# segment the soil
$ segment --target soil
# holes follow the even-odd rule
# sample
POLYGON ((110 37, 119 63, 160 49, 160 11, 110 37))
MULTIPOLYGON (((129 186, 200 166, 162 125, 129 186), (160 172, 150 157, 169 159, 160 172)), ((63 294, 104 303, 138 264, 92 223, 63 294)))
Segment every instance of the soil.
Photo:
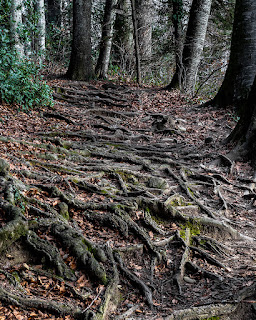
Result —
POLYGON ((0 148, 2 157, 10 166, 8 173, 1 174, 0 233, 15 219, 5 212, 18 208, 25 220, 26 232, 10 238, 7 248, 0 243, 0 319, 90 319, 93 315, 97 319, 255 319, 256 230, 255 226, 256 200, 254 171, 247 161, 231 161, 227 155, 233 146, 222 143, 234 127, 236 118, 232 109, 222 110, 211 108, 202 108, 199 104, 175 91, 170 92, 156 88, 143 87, 107 82, 73 82, 55 79, 48 82, 54 89, 55 105, 25 112, 14 106, 1 105, 0 148))

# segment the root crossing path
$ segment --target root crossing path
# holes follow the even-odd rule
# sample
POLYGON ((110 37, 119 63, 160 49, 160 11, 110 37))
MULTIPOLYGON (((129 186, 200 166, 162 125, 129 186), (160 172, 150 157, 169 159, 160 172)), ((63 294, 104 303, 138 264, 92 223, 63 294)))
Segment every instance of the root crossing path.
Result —
POLYGON ((8 106, 1 106, 0 151, 0 319, 188 319, 256 319, 256 281, 255 180, 249 165, 245 163, 234 163, 227 158, 228 148, 221 143, 235 124, 230 110, 201 109, 177 93, 106 83, 55 81, 50 82, 54 90, 55 106, 24 113, 8 106))

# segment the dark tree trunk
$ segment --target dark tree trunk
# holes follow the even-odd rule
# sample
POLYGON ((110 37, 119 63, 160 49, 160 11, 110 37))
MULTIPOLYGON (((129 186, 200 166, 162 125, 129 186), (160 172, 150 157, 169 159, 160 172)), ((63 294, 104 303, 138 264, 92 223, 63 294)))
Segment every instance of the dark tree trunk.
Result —
POLYGON ((96 75, 100 78, 107 78, 107 75, 110 58, 112 43, 113 33, 113 29, 115 18, 115 11, 114 6, 116 6, 116 0, 106 0, 102 31, 102 37, 100 47, 100 51, 98 60, 97 65, 95 71, 96 75))
POLYGON ((247 98, 248 94, 253 83, 254 77, 256 73, 256 1, 252 0, 237 0, 236 3, 231 46, 230 61, 222 85, 214 99, 207 104, 209 104, 224 108, 230 105, 242 106, 241 101, 247 98))
MULTIPOLYGON (((182 63, 181 68, 178 69, 178 79, 181 78, 181 89, 188 93, 193 93, 199 64, 201 59, 207 28, 209 15, 210 15, 211 4, 212 0, 193 0, 191 8, 190 13, 186 36, 183 49, 182 58, 182 63)), ((166 89, 171 89, 170 84, 166 89)))
POLYGON ((227 142, 236 142, 237 144, 236 148, 228 155, 233 159, 248 157, 252 161, 255 168, 256 168, 256 77, 255 77, 248 99, 244 101, 241 109, 243 110, 240 119, 235 128, 230 135, 227 140, 227 142))
POLYGON ((92 61, 91 31, 91 0, 73 0, 73 38, 71 55, 69 67, 67 73, 67 77, 73 80, 91 80, 94 76, 92 61))
POLYGON ((46 3, 46 8, 47 8, 46 12, 46 16, 47 24, 53 24, 59 27, 61 26, 61 0, 47 0, 46 3))
POLYGON ((134 41, 135 53, 136 63, 136 67, 137 83, 140 84, 141 84, 141 72, 140 61, 139 42, 138 29, 137 18, 136 13, 135 0, 131 0, 132 10, 132 15, 134 34, 134 41))
POLYGON ((181 86, 181 81, 180 77, 181 73, 182 59, 183 37, 182 24, 183 6, 183 2, 179 0, 172 0, 172 21, 174 29, 175 49, 175 59, 176 69, 173 77, 168 87, 171 88, 180 88, 181 86))

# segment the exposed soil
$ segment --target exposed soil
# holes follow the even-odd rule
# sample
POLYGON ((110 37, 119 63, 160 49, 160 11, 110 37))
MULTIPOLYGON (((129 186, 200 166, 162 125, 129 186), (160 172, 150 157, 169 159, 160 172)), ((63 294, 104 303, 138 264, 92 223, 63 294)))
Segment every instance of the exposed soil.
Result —
POLYGON ((1 105, 0 147, 1 153, 0 178, 1 195, 0 200, 0 319, 208 319, 256 319, 255 307, 256 237, 255 219, 256 207, 255 179, 252 168, 245 162, 231 162, 226 155, 231 147, 222 143, 235 125, 232 110, 203 109, 177 92, 169 92, 152 88, 141 88, 104 82, 88 83, 53 80, 49 83, 54 89, 55 105, 25 113, 12 106, 1 105))

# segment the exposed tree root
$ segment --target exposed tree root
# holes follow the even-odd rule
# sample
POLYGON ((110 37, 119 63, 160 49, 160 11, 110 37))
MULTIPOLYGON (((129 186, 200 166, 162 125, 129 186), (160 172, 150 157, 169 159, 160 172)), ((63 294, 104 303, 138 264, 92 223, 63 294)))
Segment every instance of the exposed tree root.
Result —
POLYGON ((215 304, 217 305, 212 305, 197 307, 190 308, 184 310, 174 311, 172 315, 166 317, 165 320, 176 320, 181 319, 192 320, 196 318, 197 319, 205 319, 216 316, 221 316, 230 314, 236 310, 237 306, 238 305, 232 304, 215 304))
POLYGON ((64 122, 65 129, 52 126, 27 139, 0 136, 1 146, 7 150, 7 160, 0 160, 0 301, 25 309, 36 309, 71 319, 125 319, 131 316, 135 319, 152 319, 158 316, 164 319, 201 319, 232 314, 240 302, 255 294, 255 285, 250 278, 252 274, 243 265, 249 266, 255 250, 254 232, 246 234, 242 220, 236 222, 236 198, 247 200, 243 192, 250 191, 250 204, 245 209, 253 208, 255 190, 245 182, 236 183, 227 175, 199 163, 203 159, 212 159, 213 155, 208 152, 200 154, 183 141, 179 127, 170 128, 168 115, 149 113, 140 121, 146 125, 136 128, 134 124, 142 114, 131 106, 141 92, 136 91, 131 101, 126 87, 110 88, 85 87, 85 83, 73 83, 71 87, 56 87, 55 97, 62 100, 62 106, 79 110, 83 122, 78 125, 76 116, 64 110, 45 111, 43 117, 50 121, 64 122), (225 303, 218 303, 221 294, 227 297, 225 303), (197 306, 203 297, 206 305, 197 306), (115 106, 115 110, 109 110, 106 105, 115 106), (163 137, 171 132, 175 137, 163 137))
POLYGON ((73 307, 66 304, 62 304, 47 300, 45 300, 37 298, 32 299, 21 297, 23 296, 13 294, 4 289, 0 287, 0 300, 8 304, 14 305, 17 306, 26 307, 31 309, 34 308, 42 310, 59 315, 70 315, 74 316, 75 319, 91 319, 87 317, 90 312, 87 312, 87 314, 83 314, 82 310, 73 307))

